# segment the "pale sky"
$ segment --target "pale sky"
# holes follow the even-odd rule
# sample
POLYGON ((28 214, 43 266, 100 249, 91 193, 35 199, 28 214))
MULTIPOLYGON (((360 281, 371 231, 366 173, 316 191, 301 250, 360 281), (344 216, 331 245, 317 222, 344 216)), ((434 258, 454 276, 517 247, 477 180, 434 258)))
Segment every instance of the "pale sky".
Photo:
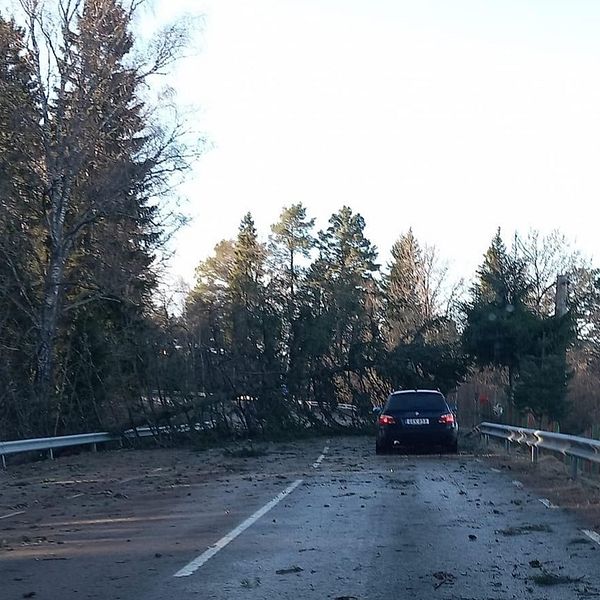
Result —
POLYGON ((329 216, 345 204, 364 216, 367 236, 380 249, 380 262, 387 263, 392 243, 410 226, 421 243, 437 246, 456 274, 470 279, 498 226, 503 228, 508 243, 516 228, 523 235, 532 227, 546 232, 559 227, 585 254, 598 256, 598 199, 600 195, 600 1, 592 0, 155 0, 155 18, 161 22, 183 14, 203 16, 203 26, 195 31, 192 56, 180 64, 172 79, 180 104, 195 105, 189 124, 207 135, 211 145, 180 190, 193 223, 177 235, 172 272, 192 283, 195 265, 210 254, 218 240, 235 237, 242 215, 251 210, 263 240, 285 206, 302 201, 320 229, 326 227, 329 216))

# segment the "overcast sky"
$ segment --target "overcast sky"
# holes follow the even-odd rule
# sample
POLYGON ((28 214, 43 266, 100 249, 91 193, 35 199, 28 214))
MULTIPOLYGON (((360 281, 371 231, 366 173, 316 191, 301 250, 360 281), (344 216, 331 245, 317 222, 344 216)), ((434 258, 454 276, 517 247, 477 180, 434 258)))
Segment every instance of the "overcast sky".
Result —
POLYGON ((190 123, 208 136, 211 146, 179 192, 189 199, 186 210, 194 220, 177 236, 173 272, 192 282, 194 268, 222 238, 234 237, 243 214, 250 210, 264 239, 284 206, 301 201, 323 229, 330 215, 345 204, 365 217, 368 236, 380 249, 380 260, 385 263, 394 240, 411 226, 421 243, 435 244, 459 276, 471 277, 498 226, 502 226, 508 241, 516 230, 560 228, 587 255, 598 255, 598 199, 600 195, 600 1, 588 0, 155 0, 154 19, 163 22, 184 13, 204 17, 194 34, 192 57, 181 63, 173 79, 180 103, 195 106, 190 123))

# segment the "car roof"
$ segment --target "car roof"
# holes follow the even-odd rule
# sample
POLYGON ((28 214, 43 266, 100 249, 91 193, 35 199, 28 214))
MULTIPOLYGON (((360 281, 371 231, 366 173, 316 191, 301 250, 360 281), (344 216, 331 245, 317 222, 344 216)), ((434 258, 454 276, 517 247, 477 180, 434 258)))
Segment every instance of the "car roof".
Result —
POLYGON ((395 395, 398 394, 417 393, 421 393, 438 394, 443 395, 439 390, 423 389, 410 389, 406 390, 400 390, 394 391, 391 393, 395 395))

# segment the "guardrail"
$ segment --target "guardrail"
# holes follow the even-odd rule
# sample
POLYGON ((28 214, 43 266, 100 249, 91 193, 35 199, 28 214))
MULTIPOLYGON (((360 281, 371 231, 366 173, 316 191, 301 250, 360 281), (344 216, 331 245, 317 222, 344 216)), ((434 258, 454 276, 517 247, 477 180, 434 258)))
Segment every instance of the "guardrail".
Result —
POLYGON ((126 431, 122 434, 112 434, 108 432, 103 432, 62 436, 30 439, 2 442, 0 442, 0 455, 3 467, 6 468, 6 455, 36 451, 43 451, 48 450, 50 459, 54 458, 53 450, 59 448, 88 445, 92 445, 94 452, 96 449, 96 444, 101 443, 115 441, 121 442, 125 439, 134 439, 138 437, 146 437, 154 435, 155 431, 148 427, 144 427, 126 431))
POLYGON ((578 472, 580 460, 586 460, 600 465, 600 440, 525 428, 483 422, 478 427, 479 432, 486 442, 492 437, 505 440, 507 452, 510 452, 511 444, 515 443, 528 446, 530 449, 532 462, 537 462, 540 449, 552 451, 571 458, 571 476, 576 477, 578 472))

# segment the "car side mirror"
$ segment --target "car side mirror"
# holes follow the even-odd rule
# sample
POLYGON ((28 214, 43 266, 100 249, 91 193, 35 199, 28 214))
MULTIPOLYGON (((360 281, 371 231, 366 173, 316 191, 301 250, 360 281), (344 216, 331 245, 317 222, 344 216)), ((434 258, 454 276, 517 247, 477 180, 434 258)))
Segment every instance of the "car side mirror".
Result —
POLYGON ((372 411, 375 416, 379 416, 381 414, 382 410, 382 408, 377 406, 378 407, 373 407, 372 411))

